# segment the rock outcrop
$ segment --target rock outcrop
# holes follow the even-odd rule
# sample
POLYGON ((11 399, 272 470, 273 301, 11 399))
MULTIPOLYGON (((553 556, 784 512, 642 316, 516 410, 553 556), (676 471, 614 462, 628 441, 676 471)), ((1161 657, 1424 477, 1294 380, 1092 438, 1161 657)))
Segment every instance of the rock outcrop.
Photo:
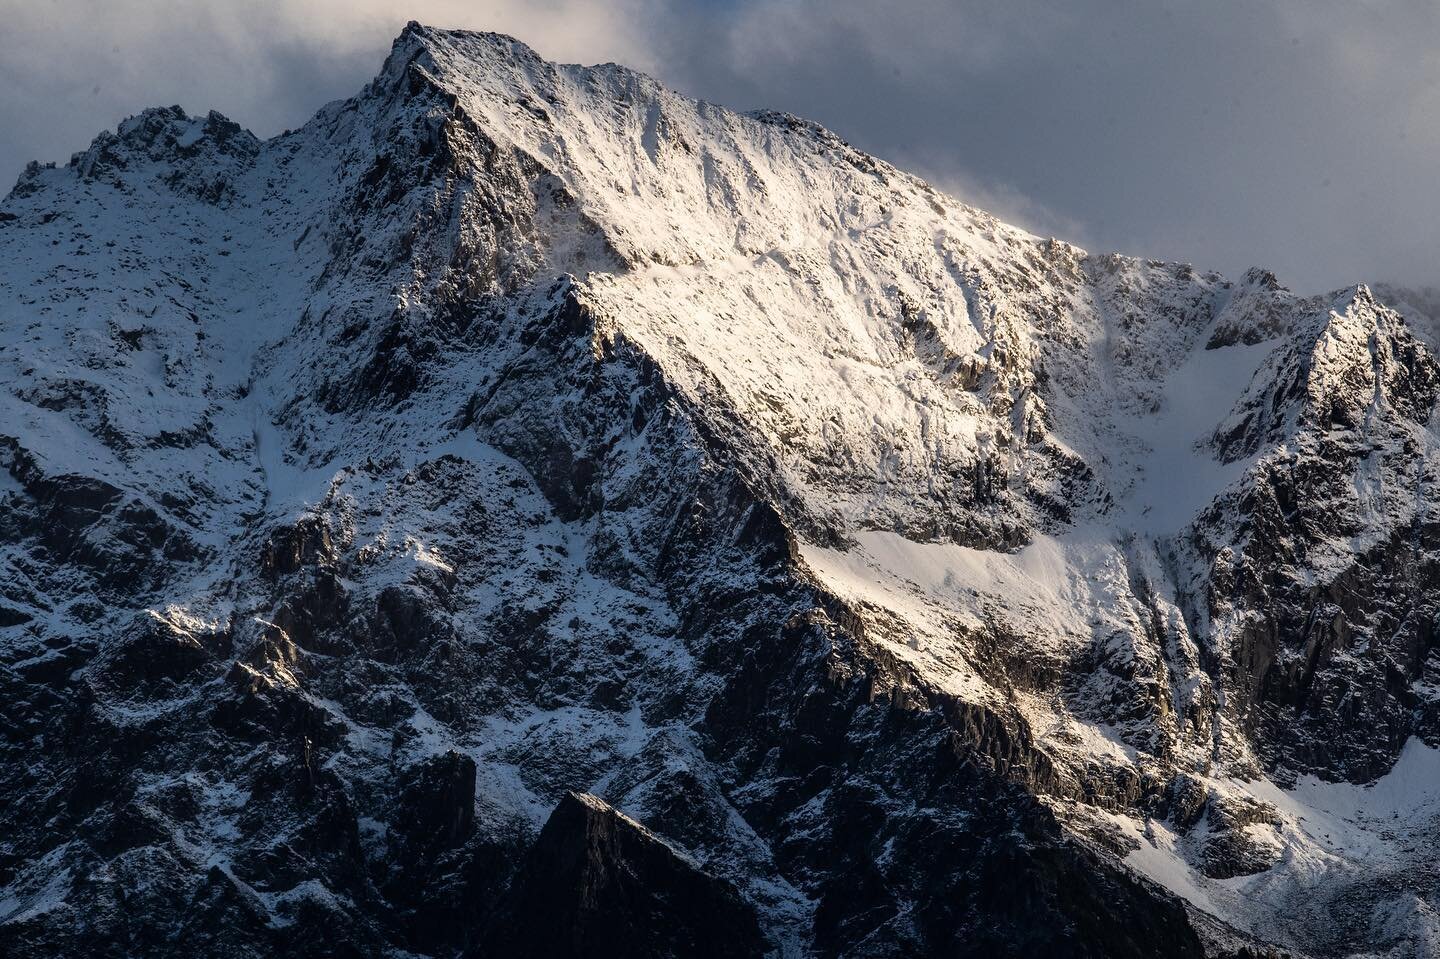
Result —
POLYGON ((708 875, 644 827, 592 795, 567 792, 545 824, 485 931, 476 955, 554 959, 567 956, 700 957, 744 957, 764 954, 768 950, 755 916, 731 886, 708 875))

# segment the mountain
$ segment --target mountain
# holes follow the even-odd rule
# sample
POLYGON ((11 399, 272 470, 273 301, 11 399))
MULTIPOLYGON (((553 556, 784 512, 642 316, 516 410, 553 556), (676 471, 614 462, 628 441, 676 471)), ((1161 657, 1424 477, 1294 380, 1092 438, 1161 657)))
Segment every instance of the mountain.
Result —
POLYGON ((1440 382, 1432 314, 1384 288, 1299 297, 1258 269, 1235 281, 1175 264, 1096 254, 1017 231, 787 113, 741 114, 683 97, 624 67, 551 65, 514 39, 409 25, 367 88, 266 142, 219 115, 153 108, 100 136, 63 169, 32 164, 0 207, 0 703, 0 944, 9 956, 468 956, 593 954, 839 956, 1413 956, 1440 948, 1433 838, 1440 813, 1440 525, 1433 418, 1440 382))

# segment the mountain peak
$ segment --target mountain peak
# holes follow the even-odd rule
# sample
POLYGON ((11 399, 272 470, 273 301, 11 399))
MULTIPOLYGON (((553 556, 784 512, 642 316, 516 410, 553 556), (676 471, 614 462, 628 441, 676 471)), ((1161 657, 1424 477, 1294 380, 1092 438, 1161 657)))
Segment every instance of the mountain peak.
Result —
POLYGON ((393 42, 390 60, 407 61, 423 50, 445 50, 462 59, 478 64, 494 60, 503 60, 532 67, 549 65, 546 61, 528 45, 511 36, 495 32, 436 28, 411 20, 393 42))

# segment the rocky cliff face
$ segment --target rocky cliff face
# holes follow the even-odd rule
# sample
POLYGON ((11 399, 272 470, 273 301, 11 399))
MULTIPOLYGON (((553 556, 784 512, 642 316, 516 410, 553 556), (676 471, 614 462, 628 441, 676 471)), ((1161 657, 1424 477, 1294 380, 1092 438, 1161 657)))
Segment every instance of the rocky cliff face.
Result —
POLYGON ((295 131, 263 143, 221 116, 147 110, 59 169, 31 166, 1 206, 0 531, 0 939, 8 955, 560 955, 576 952, 798 956, 1416 954, 1439 945, 1430 861, 1440 800, 1432 415, 1440 380, 1427 313, 1387 290, 1298 298, 1261 270, 1234 281, 1175 265, 1096 255, 1014 230, 788 114, 741 115, 683 98, 624 68, 554 66, 509 38, 408 27, 373 83, 295 131))

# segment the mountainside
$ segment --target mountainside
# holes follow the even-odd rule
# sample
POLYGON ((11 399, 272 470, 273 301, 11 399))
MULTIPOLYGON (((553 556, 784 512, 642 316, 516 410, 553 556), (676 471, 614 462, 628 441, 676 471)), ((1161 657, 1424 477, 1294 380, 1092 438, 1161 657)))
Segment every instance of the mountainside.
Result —
POLYGON ((100 136, 64 168, 31 165, 0 210, 0 783, 0 951, 8 955, 558 956, 576 954, 847 956, 1416 956, 1440 950, 1433 837, 1440 822, 1440 493, 1432 417, 1440 391, 1434 295, 1361 287, 1301 298, 1259 269, 1236 281, 1189 267, 1086 252, 1009 227, 786 113, 740 114, 682 97, 624 67, 551 65, 511 38, 408 26, 375 81, 296 130, 263 142, 222 116, 153 108, 100 136))

